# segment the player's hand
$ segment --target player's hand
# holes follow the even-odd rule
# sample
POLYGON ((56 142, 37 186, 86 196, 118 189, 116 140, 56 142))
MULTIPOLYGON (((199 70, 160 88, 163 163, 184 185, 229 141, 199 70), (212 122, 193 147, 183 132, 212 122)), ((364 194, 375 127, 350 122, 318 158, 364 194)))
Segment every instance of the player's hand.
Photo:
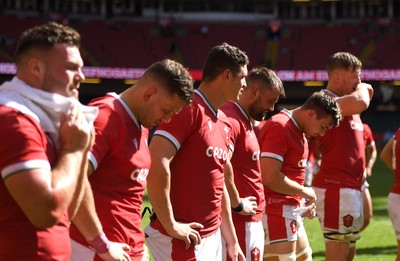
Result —
POLYGON ((368 167, 366 169, 366 179, 370 178, 372 174, 372 168, 368 167))
POLYGON ((357 87, 358 88, 366 88, 368 91, 370 99, 371 100, 374 94, 374 90, 372 86, 373 85, 371 85, 367 83, 362 82, 358 84, 357 87))
POLYGON ((246 259, 239 245, 239 244, 235 243, 237 244, 231 245, 227 245, 226 247, 227 251, 227 255, 229 256, 232 261, 246 261, 246 259))
POLYGON ((308 200, 310 204, 315 202, 317 198, 314 190, 312 187, 303 187, 302 192, 300 196, 308 200))
POLYGON ((243 210, 238 214, 245 215, 255 215, 258 207, 257 205, 257 201, 256 197, 252 196, 248 196, 250 197, 242 198, 241 197, 241 201, 243 204, 243 210))
POLYGON ((92 143, 92 134, 85 117, 80 108, 79 104, 72 104, 69 113, 62 115, 60 119, 60 126, 59 130, 60 136, 60 144, 61 150, 69 152, 83 151, 87 151, 90 147, 92 143))
POLYGON ((303 218, 313 219, 316 215, 316 207, 315 203, 311 203, 308 201, 305 202, 305 207, 307 207, 307 208, 303 213, 302 211, 301 215, 303 218))
POLYGON ((130 251, 130 246, 124 243, 112 242, 111 242, 109 251, 101 254, 98 254, 99 257, 106 261, 131 261, 131 259, 129 255, 126 251, 130 251))
POLYGON ((167 231, 170 236, 177 239, 181 240, 185 242, 185 250, 189 249, 192 244, 195 246, 201 243, 201 238, 200 234, 197 230, 204 227, 202 224, 194 222, 190 223, 180 223, 176 222, 173 226, 172 231, 167 231))

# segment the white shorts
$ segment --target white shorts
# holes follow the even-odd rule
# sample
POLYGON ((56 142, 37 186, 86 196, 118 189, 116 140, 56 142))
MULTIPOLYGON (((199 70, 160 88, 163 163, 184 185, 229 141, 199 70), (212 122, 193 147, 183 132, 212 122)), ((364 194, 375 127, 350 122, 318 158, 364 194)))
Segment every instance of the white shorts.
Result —
MULTIPOLYGON (((234 223, 239 244, 243 252, 246 257, 246 261, 262 260, 264 248, 264 232, 263 225, 261 221, 257 222, 244 222, 240 220, 235 220, 234 223)), ((223 261, 227 260, 225 242, 222 238, 223 254, 223 261)))
POLYGON ((219 228, 218 231, 211 235, 202 239, 200 244, 194 247, 192 246, 187 250, 185 250, 185 243, 180 240, 172 238, 161 233, 157 230, 148 225, 145 229, 146 237, 146 241, 149 248, 153 256, 155 261, 190 260, 202 261, 217 260, 222 260, 222 254, 221 233, 219 228))
POLYGON ((268 214, 264 213, 263 218, 263 224, 265 232, 265 245, 268 245, 274 243, 293 241, 297 241, 298 239, 306 234, 305 227, 304 229, 303 219, 300 215, 299 211, 299 207, 295 206, 288 205, 284 205, 280 207, 282 208, 281 215, 268 214))
POLYGON ((93 250, 71 239, 71 256, 70 261, 80 261, 84 260, 87 261, 94 260, 94 258, 96 254, 93 250))
POLYGON ((324 231, 337 232, 341 234, 345 234, 351 232, 359 232, 359 231, 363 224, 363 201, 362 192, 358 190, 349 188, 333 189, 314 188, 317 197, 316 204, 316 212, 320 221, 321 227, 324 231))
POLYGON ((388 198, 388 214, 392 223, 395 233, 397 240, 400 240, 400 207, 399 209, 400 203, 400 194, 394 193, 389 193, 388 198))
POLYGON ((367 187, 368 189, 370 185, 369 184, 367 180, 365 180, 363 184, 361 189, 362 191, 366 189, 367 187))

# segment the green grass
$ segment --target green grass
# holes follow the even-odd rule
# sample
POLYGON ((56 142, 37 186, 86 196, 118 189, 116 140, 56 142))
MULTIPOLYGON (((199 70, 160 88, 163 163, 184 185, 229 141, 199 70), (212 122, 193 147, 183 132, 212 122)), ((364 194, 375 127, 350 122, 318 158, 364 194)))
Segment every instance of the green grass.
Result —
MULTIPOLYGON (((362 237, 357 243, 357 250, 356 261, 380 261, 395 260, 397 252, 397 243, 391 223, 387 213, 387 196, 394 181, 393 173, 378 159, 374 167, 372 176, 369 180, 371 193, 373 204, 373 217, 368 227, 361 233, 362 237)), ((313 250, 313 261, 322 261, 325 257, 325 249, 324 242, 317 218, 312 220, 305 220, 305 225, 310 243, 313 250)), ((144 228, 149 222, 149 213, 147 212, 143 218, 142 225, 144 228)), ((150 207, 147 195, 144 196, 144 206, 150 207)))

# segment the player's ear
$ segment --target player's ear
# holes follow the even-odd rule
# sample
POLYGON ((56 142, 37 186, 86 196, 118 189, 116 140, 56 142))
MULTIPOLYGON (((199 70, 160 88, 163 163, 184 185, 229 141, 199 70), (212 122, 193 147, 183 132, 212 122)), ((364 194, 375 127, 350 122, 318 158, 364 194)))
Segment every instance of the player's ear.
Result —
POLYGON ((151 86, 147 88, 144 93, 144 101, 148 102, 151 98, 157 94, 157 89, 155 87, 151 86))
POLYGON ((261 91, 258 85, 259 84, 252 84, 251 86, 247 86, 246 88, 250 88, 250 90, 249 90, 251 93, 254 100, 258 98, 261 94, 261 91))
POLYGON ((225 69, 223 73, 222 74, 223 78, 227 80, 229 80, 230 76, 230 72, 232 72, 228 69, 225 69))
POLYGON ((309 108, 308 113, 309 118, 316 118, 317 116, 316 110, 312 109, 310 109, 309 108))
POLYGON ((31 71, 32 75, 34 75, 39 78, 44 69, 44 64, 39 60, 35 58, 31 58, 28 63, 29 69, 31 71))

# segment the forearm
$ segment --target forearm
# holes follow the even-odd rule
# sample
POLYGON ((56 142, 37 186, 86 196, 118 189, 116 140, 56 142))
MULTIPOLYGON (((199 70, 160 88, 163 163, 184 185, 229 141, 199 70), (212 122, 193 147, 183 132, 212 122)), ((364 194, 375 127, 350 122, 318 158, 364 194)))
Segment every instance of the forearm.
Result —
POLYGON ((147 180, 147 188, 150 202, 157 217, 167 232, 172 230, 175 222, 172 205, 170 199, 170 172, 164 169, 163 171, 159 170, 155 171, 150 170, 147 180))
POLYGON ((372 170, 373 167, 376 161, 377 155, 377 151, 375 145, 369 145, 367 149, 366 158, 366 168, 370 170, 372 170))
POLYGON ((222 220, 221 227, 221 232, 223 237, 225 241, 228 246, 231 245, 238 244, 238 242, 235 229, 234 227, 230 209, 231 207, 230 203, 229 202, 229 195, 226 190, 225 188, 224 191, 222 202, 222 207, 221 216, 222 220))
POLYGON ((235 184, 234 179, 234 175, 233 170, 231 164, 226 164, 224 168, 224 172, 225 184, 227 191, 229 195, 230 201, 231 206, 236 207, 240 204, 240 196, 235 184))
POLYGON ((360 83, 354 92, 348 95, 338 98, 337 101, 342 112, 343 117, 344 116, 348 116, 358 114, 360 114, 368 108, 373 95, 373 90, 371 85, 363 83, 360 83))
POLYGON ((380 155, 380 159, 392 170, 393 170, 393 148, 394 138, 391 138, 386 144, 382 150, 380 155))
MULTIPOLYGON (((93 196, 90 183, 88 177, 86 173, 88 173, 88 165, 89 165, 88 161, 84 161, 86 162, 82 162, 82 168, 83 178, 78 180, 78 182, 76 186, 75 192, 71 201, 71 203, 69 206, 69 216, 71 220, 74 218, 79 206, 81 205, 82 200, 89 196, 91 197, 93 202, 93 196)), ((94 201, 93 204, 94 206, 94 201)))
POLYGON ((67 209, 71 213, 75 211, 76 206, 71 206, 75 204, 80 192, 84 186, 84 183, 87 179, 86 174, 88 161, 86 152, 79 151, 79 152, 61 154, 57 163, 52 172, 51 188, 50 194, 56 208, 54 211, 58 211, 64 214, 67 209))
POLYGON ((77 227, 87 241, 91 241, 99 235, 102 230, 102 226, 100 221, 96 213, 95 205, 91 188, 89 183, 86 183, 90 186, 86 186, 83 194, 83 198, 77 210, 76 214, 72 220, 73 224, 77 227))
POLYGON ((304 188, 305 187, 287 177, 282 173, 280 173, 273 176, 276 176, 272 179, 270 179, 266 182, 264 182, 264 185, 268 186, 268 187, 276 192, 287 195, 300 195, 302 192, 304 188))

